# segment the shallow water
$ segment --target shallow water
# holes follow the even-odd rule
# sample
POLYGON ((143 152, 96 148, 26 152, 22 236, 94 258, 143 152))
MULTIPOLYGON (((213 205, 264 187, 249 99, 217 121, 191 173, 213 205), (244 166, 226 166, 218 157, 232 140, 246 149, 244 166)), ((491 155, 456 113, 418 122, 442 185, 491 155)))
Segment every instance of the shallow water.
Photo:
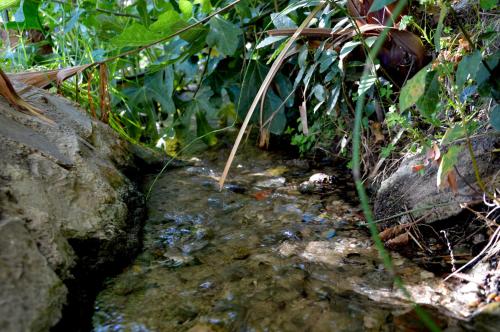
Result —
MULTIPOLYGON (((420 326, 400 292, 394 289, 393 280, 381 263, 366 230, 360 227, 360 209, 353 203, 355 195, 352 188, 345 186, 349 181, 333 167, 326 168, 327 173, 335 175, 338 179, 328 194, 300 194, 296 187, 316 172, 305 163, 246 148, 235 161, 228 184, 220 193, 217 189, 218 176, 223 167, 227 153, 208 155, 194 165, 169 171, 157 181, 148 204, 149 218, 145 224, 143 253, 123 273, 108 281, 106 288, 97 298, 93 324, 95 331, 354 331, 419 330, 420 326)), ((395 262, 399 272, 410 285, 425 280, 427 288, 414 288, 422 303, 436 295, 432 291, 432 274, 417 267, 406 259, 396 256, 395 262)), ((446 326, 451 320, 440 318, 440 324, 446 326)))

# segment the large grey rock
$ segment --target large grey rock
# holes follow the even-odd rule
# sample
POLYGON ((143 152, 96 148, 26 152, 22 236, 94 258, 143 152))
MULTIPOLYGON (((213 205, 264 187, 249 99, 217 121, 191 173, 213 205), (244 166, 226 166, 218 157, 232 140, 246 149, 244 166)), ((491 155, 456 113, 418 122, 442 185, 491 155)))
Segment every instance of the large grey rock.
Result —
POLYGON ((90 119, 85 112, 69 101, 35 88, 27 89, 28 100, 57 123, 51 126, 39 119, 17 112, 0 96, 0 204, 0 314, 0 331, 46 331, 60 320, 63 305, 67 302, 67 284, 82 285, 89 280, 77 280, 83 276, 78 271, 92 271, 86 276, 94 278, 110 266, 118 262, 127 260, 138 248, 143 199, 133 183, 123 174, 123 169, 134 167, 134 157, 130 151, 130 145, 119 138, 117 134, 106 125, 90 119))
MULTIPOLYGON (((384 229, 400 222, 409 222, 409 217, 403 213, 412 210, 413 219, 419 219, 423 222, 428 223, 449 218, 458 214, 462 211, 460 204, 482 200, 482 194, 479 189, 473 190, 472 186, 478 189, 470 155, 466 148, 460 153, 456 166, 461 176, 457 176, 458 184, 458 193, 454 193, 449 189, 437 189, 436 180, 438 168, 435 164, 427 167, 424 175, 414 172, 412 166, 423 163, 424 156, 414 155, 405 158, 397 170, 393 174, 383 181, 377 193, 374 206, 376 219, 384 219, 378 224, 380 229, 384 229), (390 219, 393 215, 398 217, 390 219)), ((473 141, 473 148, 481 177, 491 188, 499 188, 500 177, 494 177, 500 169, 500 159, 497 153, 492 152, 499 140, 499 136, 483 136, 473 141)))

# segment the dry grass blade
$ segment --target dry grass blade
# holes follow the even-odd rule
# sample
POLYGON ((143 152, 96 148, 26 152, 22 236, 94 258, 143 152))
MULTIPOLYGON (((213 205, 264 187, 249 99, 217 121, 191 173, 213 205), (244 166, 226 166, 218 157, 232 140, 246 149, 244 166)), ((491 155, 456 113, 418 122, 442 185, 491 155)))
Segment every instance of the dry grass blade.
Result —
POLYGON ((224 170, 219 182, 219 188, 221 191, 226 178, 246 128, 257 105, 260 99, 263 98, 271 82, 285 58, 288 51, 292 45, 300 35, 302 31, 325 5, 325 3, 321 3, 315 7, 291 37, 271 67, 252 104, 245 118, 225 166, 224 170))
POLYGON ((7 101, 20 110, 28 111, 30 113, 50 124, 54 124, 54 121, 53 121, 42 114, 42 111, 35 107, 31 105, 24 100, 18 95, 11 82, 7 75, 0 68, 0 94, 7 99, 7 101))

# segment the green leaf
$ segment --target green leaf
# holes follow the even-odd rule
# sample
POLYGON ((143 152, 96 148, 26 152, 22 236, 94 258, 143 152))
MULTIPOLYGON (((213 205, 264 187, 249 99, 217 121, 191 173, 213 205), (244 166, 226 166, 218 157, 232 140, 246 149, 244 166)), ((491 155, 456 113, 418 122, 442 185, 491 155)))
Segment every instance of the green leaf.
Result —
POLYGON ((325 88, 320 84, 316 84, 313 89, 312 92, 316 98, 319 102, 324 102, 325 100, 325 88))
POLYGON ((217 144, 217 138, 214 132, 214 130, 209 124, 206 118, 205 113, 199 111, 195 113, 197 130, 196 128, 197 136, 197 137, 201 137, 204 143, 208 145, 209 146, 213 146, 217 144))
POLYGON ((463 146, 458 145, 454 145, 449 148, 446 154, 443 155, 441 161, 437 174, 437 187, 440 188, 443 183, 447 180, 447 176, 449 172, 451 172, 458 161, 458 157, 460 153, 463 149, 463 146))
POLYGON ((496 131, 500 132, 500 105, 498 104, 491 110, 490 117, 490 122, 492 126, 496 131))
POLYGON ((152 32, 142 25, 138 23, 134 23, 121 32, 122 33, 111 40, 112 44, 119 47, 127 47, 142 46, 159 40, 162 37, 157 33, 152 32))
POLYGON ((147 3, 146 0, 140 0, 135 3, 135 5, 136 7, 143 24, 148 28, 151 22, 148 11, 147 7, 147 3))
POLYGON ((369 10, 369 13, 375 12, 396 1, 397 0, 374 0, 369 10))
POLYGON ((350 41, 346 43, 345 43, 340 52, 339 57, 341 61, 355 48, 362 43, 358 41, 350 41))
POLYGON ((469 55, 463 58, 460 62, 457 69, 456 76, 456 84, 459 89, 462 89, 467 80, 471 79, 475 80, 476 76, 481 64, 482 57, 480 51, 476 50, 476 51, 469 55))
POLYGON ((193 8, 193 4, 188 0, 179 0, 179 8, 185 18, 189 18, 192 16, 193 8))
POLYGON ((484 10, 490 10, 494 8, 497 4, 498 0, 480 0, 479 3, 480 3, 480 7, 484 10))
POLYGON ((297 28, 297 24, 287 16, 280 13, 275 13, 271 14, 271 19, 274 25, 277 29, 293 28, 297 28))
POLYGON ((21 0, 3 0, 1 1, 0 2, 0 10, 4 10, 18 5, 20 1, 21 0))
POLYGON ((370 75, 365 76, 364 75, 360 81, 358 89, 358 95, 360 95, 367 92, 375 83, 377 80, 377 76, 373 74, 368 74, 370 75))
MULTIPOLYGON (((263 118, 265 122, 270 116, 276 112, 269 128, 272 134, 280 134, 285 130, 286 124, 286 117, 284 107, 281 107, 287 96, 293 87, 290 83, 285 84, 282 81, 290 80, 284 74, 278 74, 274 80, 280 88, 277 89, 278 94, 271 89, 269 89, 266 95, 263 111, 263 118)), ((268 67, 257 61, 253 60, 249 62, 248 69, 241 87, 241 91, 235 100, 239 100, 237 112, 240 118, 244 118, 249 108, 252 101, 264 79, 269 69, 268 67)), ((259 120, 259 113, 255 111, 250 121, 257 124, 259 120)))
POLYGON ((464 127, 460 124, 459 124, 447 129, 447 130, 441 141, 441 145, 446 145, 453 142, 458 139, 465 137, 467 132, 465 127, 464 127))
POLYGON ((169 35, 183 27, 182 25, 187 26, 187 23, 180 17, 179 13, 174 10, 170 10, 163 13, 159 16, 157 21, 152 24, 149 28, 151 31, 160 33, 165 36, 169 35))
POLYGON ((407 81, 401 90, 399 98, 399 107, 401 112, 411 107, 424 95, 425 91, 425 87, 427 72, 429 67, 427 66, 420 70, 414 77, 407 81))
POLYGON ((320 73, 322 73, 326 71, 334 62, 337 58, 337 54, 334 50, 328 49, 323 52, 321 58, 319 59, 320 65, 320 73))
POLYGON ((440 85, 438 80, 438 76, 436 71, 429 71, 426 76, 425 83, 425 91, 423 95, 417 100, 416 105, 420 111, 427 119, 432 121, 434 113, 436 112, 440 103, 439 93, 440 89, 440 85))
POLYGON ((210 30, 206 38, 207 44, 211 47, 216 47, 219 52, 225 55, 229 56, 233 55, 236 51, 239 45, 239 38, 242 33, 241 29, 235 25, 228 21, 218 15, 209 20, 210 30))
POLYGON ((201 6, 201 10, 204 14, 208 14, 212 11, 212 7, 213 8, 211 3, 210 0, 195 0, 194 3, 196 4, 200 4, 201 6))
POLYGON ((25 30, 29 29, 33 29, 43 31, 43 28, 40 22, 38 10, 41 2, 38 0, 21 0, 19 9, 15 12, 14 16, 15 22, 9 22, 6 26, 7 29, 16 28, 25 30))
POLYGON ((267 37, 258 43, 256 47, 256 49, 259 49, 267 46, 282 40, 287 38, 287 36, 271 36, 267 37))

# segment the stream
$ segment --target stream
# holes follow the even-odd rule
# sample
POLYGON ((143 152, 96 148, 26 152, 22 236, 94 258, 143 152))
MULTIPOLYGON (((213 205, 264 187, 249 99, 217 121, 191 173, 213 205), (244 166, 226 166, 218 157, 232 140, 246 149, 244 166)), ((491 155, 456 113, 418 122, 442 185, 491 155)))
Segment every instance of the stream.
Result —
MULTIPOLYGON (((97 297, 93 319, 94 331, 189 331, 193 332, 226 331, 410 331, 425 330, 401 291, 396 288, 392 277, 384 267, 365 227, 360 226, 363 222, 348 173, 331 166, 311 167, 308 162, 244 147, 235 160, 227 183, 222 191, 218 190, 218 178, 228 155, 227 151, 207 153, 201 159, 193 159, 192 165, 170 170, 163 174, 152 189, 144 231, 144 249, 137 259, 119 275, 107 281, 105 288, 97 297), (298 186, 319 171, 336 176, 333 184, 321 192, 301 193, 298 186)), ((441 280, 395 253, 394 263, 412 295, 422 304, 437 303, 443 299, 438 286, 441 280)), ((454 326, 456 320, 435 310, 429 310, 440 327, 454 326)), ((146 189, 154 177, 147 178, 146 189)))

